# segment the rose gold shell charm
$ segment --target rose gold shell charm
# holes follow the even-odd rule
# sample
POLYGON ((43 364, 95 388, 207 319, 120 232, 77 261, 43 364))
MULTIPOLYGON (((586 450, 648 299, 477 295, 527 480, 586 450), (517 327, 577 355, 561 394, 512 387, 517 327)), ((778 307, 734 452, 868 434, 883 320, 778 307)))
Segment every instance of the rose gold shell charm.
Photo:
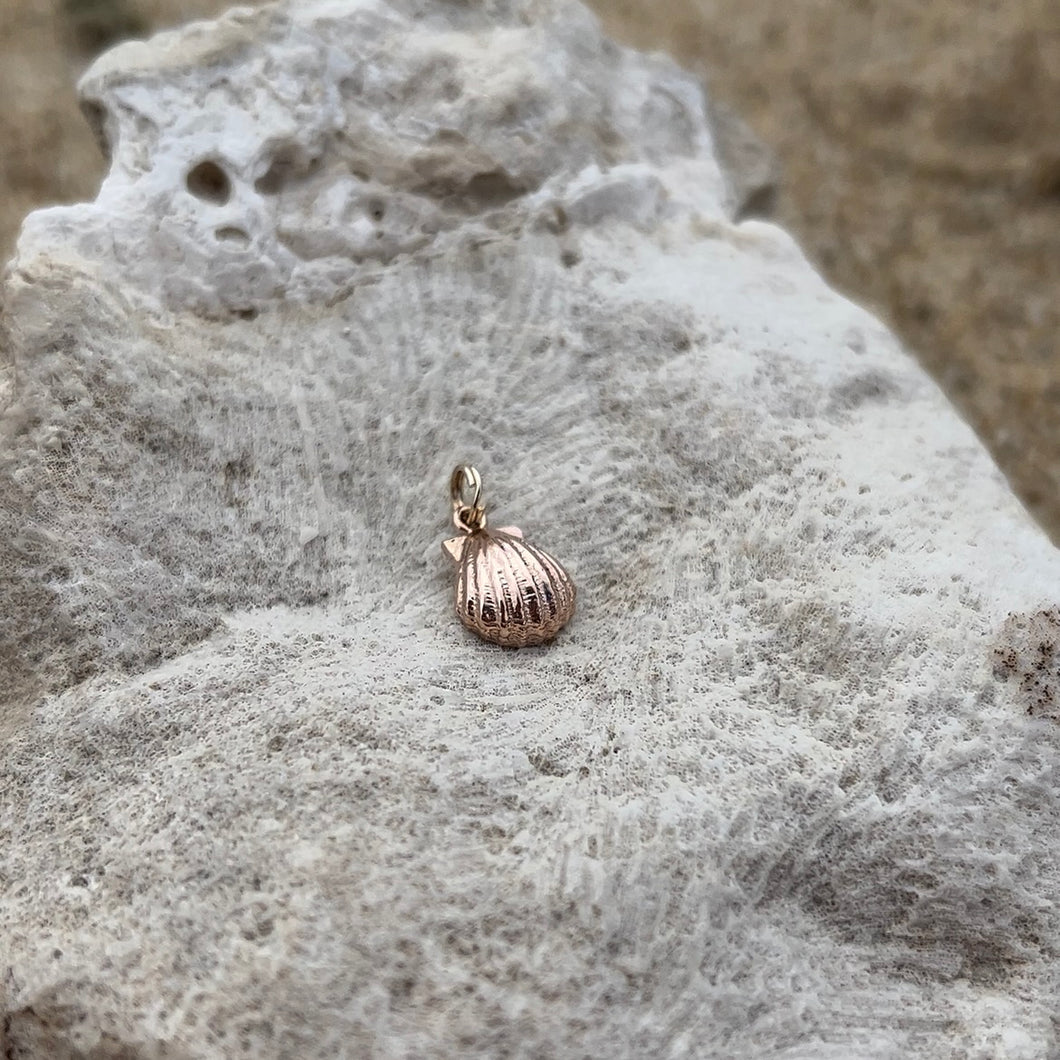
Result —
POLYGON ((474 467, 457 466, 450 479, 454 525, 462 534, 443 542, 443 550, 458 566, 455 606, 461 622, 484 639, 505 646, 520 647, 540 644, 553 638, 574 614, 576 594, 574 583, 559 562, 550 555, 523 540, 522 532, 514 526, 488 530, 481 500, 481 478, 474 467))

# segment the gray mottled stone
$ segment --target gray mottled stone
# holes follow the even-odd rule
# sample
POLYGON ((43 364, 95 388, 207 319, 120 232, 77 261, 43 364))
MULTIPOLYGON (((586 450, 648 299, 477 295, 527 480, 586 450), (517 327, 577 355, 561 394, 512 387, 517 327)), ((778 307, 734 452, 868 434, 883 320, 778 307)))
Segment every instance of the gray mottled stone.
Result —
POLYGON ((691 1057, 1040 1059, 1056 1053, 1059 560, 968 430, 881 324, 828 289, 778 228, 735 221, 699 87, 672 65, 606 44, 585 12, 565 4, 314 1, 247 12, 113 51, 85 75, 83 96, 114 160, 97 202, 30 216, 5 284, 5 358, 0 367, 0 662, 5 683, 0 718, 0 1044, 17 1058, 691 1057), (498 522, 514 522, 566 563, 580 585, 579 614, 552 647, 512 652, 475 641, 451 615, 452 572, 442 558, 450 467, 466 460, 481 468, 498 522))

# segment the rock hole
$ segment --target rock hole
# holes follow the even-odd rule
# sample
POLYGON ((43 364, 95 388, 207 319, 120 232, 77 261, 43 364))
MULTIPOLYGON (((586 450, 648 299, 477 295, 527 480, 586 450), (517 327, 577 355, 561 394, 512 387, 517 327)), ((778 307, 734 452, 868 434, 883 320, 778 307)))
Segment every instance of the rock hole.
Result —
POLYGON ((447 207, 470 211, 497 209, 526 194, 529 188, 515 179, 501 167, 477 173, 463 180, 448 174, 435 176, 433 171, 437 170, 437 158, 425 156, 421 159, 413 159, 413 167, 422 172, 426 179, 420 184, 410 189, 417 194, 426 195, 441 201, 447 207))
POLYGON ((197 198, 220 205, 224 204, 229 200, 231 193, 231 183, 227 175, 218 163, 208 160, 199 163, 188 172, 186 180, 187 190, 197 198))
POLYGON ((364 79, 363 74, 358 71, 341 79, 338 84, 338 89, 341 95, 347 99, 359 98, 364 93, 364 79))
POLYGON ((524 191, 502 168, 491 171, 480 173, 470 179, 466 186, 466 193, 473 199, 486 206, 501 206, 522 195, 524 191))
POLYGON ((251 307, 245 307, 233 310, 234 315, 241 319, 248 320, 252 320, 256 319, 260 312, 255 308, 251 307))
POLYGON ((432 138, 432 142, 439 145, 461 146, 467 144, 467 139, 463 133, 456 129, 446 128, 441 128, 436 131, 432 138))
POLYGON ((379 199, 372 199, 366 205, 366 211, 371 218, 377 222, 383 221, 386 211, 385 203, 379 199))
POLYGON ((250 236, 244 229, 234 226, 224 226, 216 229, 214 235, 218 242, 234 243, 243 246, 247 246, 250 241, 250 236))
POLYGON ((255 188, 261 195, 275 195, 279 193, 287 182, 291 168, 290 162, 278 159, 273 161, 265 173, 255 183, 255 188))
POLYGON ((569 215, 562 205, 555 203, 553 207, 551 218, 546 222, 551 231, 560 234, 568 231, 571 225, 569 215))
POLYGON ((255 181, 255 188, 260 194, 268 196, 277 195, 292 183, 311 175, 320 167, 320 157, 306 157, 299 146, 290 144, 279 147, 274 151, 268 168, 264 174, 255 181))

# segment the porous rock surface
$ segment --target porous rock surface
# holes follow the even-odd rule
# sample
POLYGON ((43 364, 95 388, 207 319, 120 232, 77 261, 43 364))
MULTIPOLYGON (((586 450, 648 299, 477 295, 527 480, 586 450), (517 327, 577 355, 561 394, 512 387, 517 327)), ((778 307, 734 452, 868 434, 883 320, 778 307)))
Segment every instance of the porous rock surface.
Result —
POLYGON ((81 90, 113 162, 96 203, 31 215, 4 287, 6 349, 0 379, 0 674, 0 1046, 16 1058, 501 1057, 1041 1058, 1056 1054, 1060 800, 1059 558, 1020 508, 974 437, 879 323, 826 288, 778 228, 734 220, 741 181, 718 165, 701 90, 671 65, 608 45, 589 16, 568 3, 302 0, 117 48, 88 72, 81 90), (493 513, 563 559, 579 584, 579 615, 552 646, 511 652, 475 641, 451 615, 446 483, 453 463, 479 466, 493 513))

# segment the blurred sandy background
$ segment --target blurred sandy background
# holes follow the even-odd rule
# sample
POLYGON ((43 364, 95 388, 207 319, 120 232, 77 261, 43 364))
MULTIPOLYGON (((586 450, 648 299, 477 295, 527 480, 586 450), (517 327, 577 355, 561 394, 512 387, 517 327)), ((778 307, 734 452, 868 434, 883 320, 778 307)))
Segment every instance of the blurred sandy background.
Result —
MULTIPOLYGON (((782 169, 774 215, 793 233, 835 286, 887 317, 982 435, 1030 508, 1060 541, 1060 284, 1060 2, 1056 0, 648 0, 591 0, 614 37, 642 47, 666 49, 706 78, 715 96, 738 112, 776 153, 782 169)), ((224 0, 0 0, 0 259, 9 257, 21 218, 36 205, 91 198, 102 174, 102 161, 77 108, 72 84, 91 56, 113 41, 223 10, 224 0)))

